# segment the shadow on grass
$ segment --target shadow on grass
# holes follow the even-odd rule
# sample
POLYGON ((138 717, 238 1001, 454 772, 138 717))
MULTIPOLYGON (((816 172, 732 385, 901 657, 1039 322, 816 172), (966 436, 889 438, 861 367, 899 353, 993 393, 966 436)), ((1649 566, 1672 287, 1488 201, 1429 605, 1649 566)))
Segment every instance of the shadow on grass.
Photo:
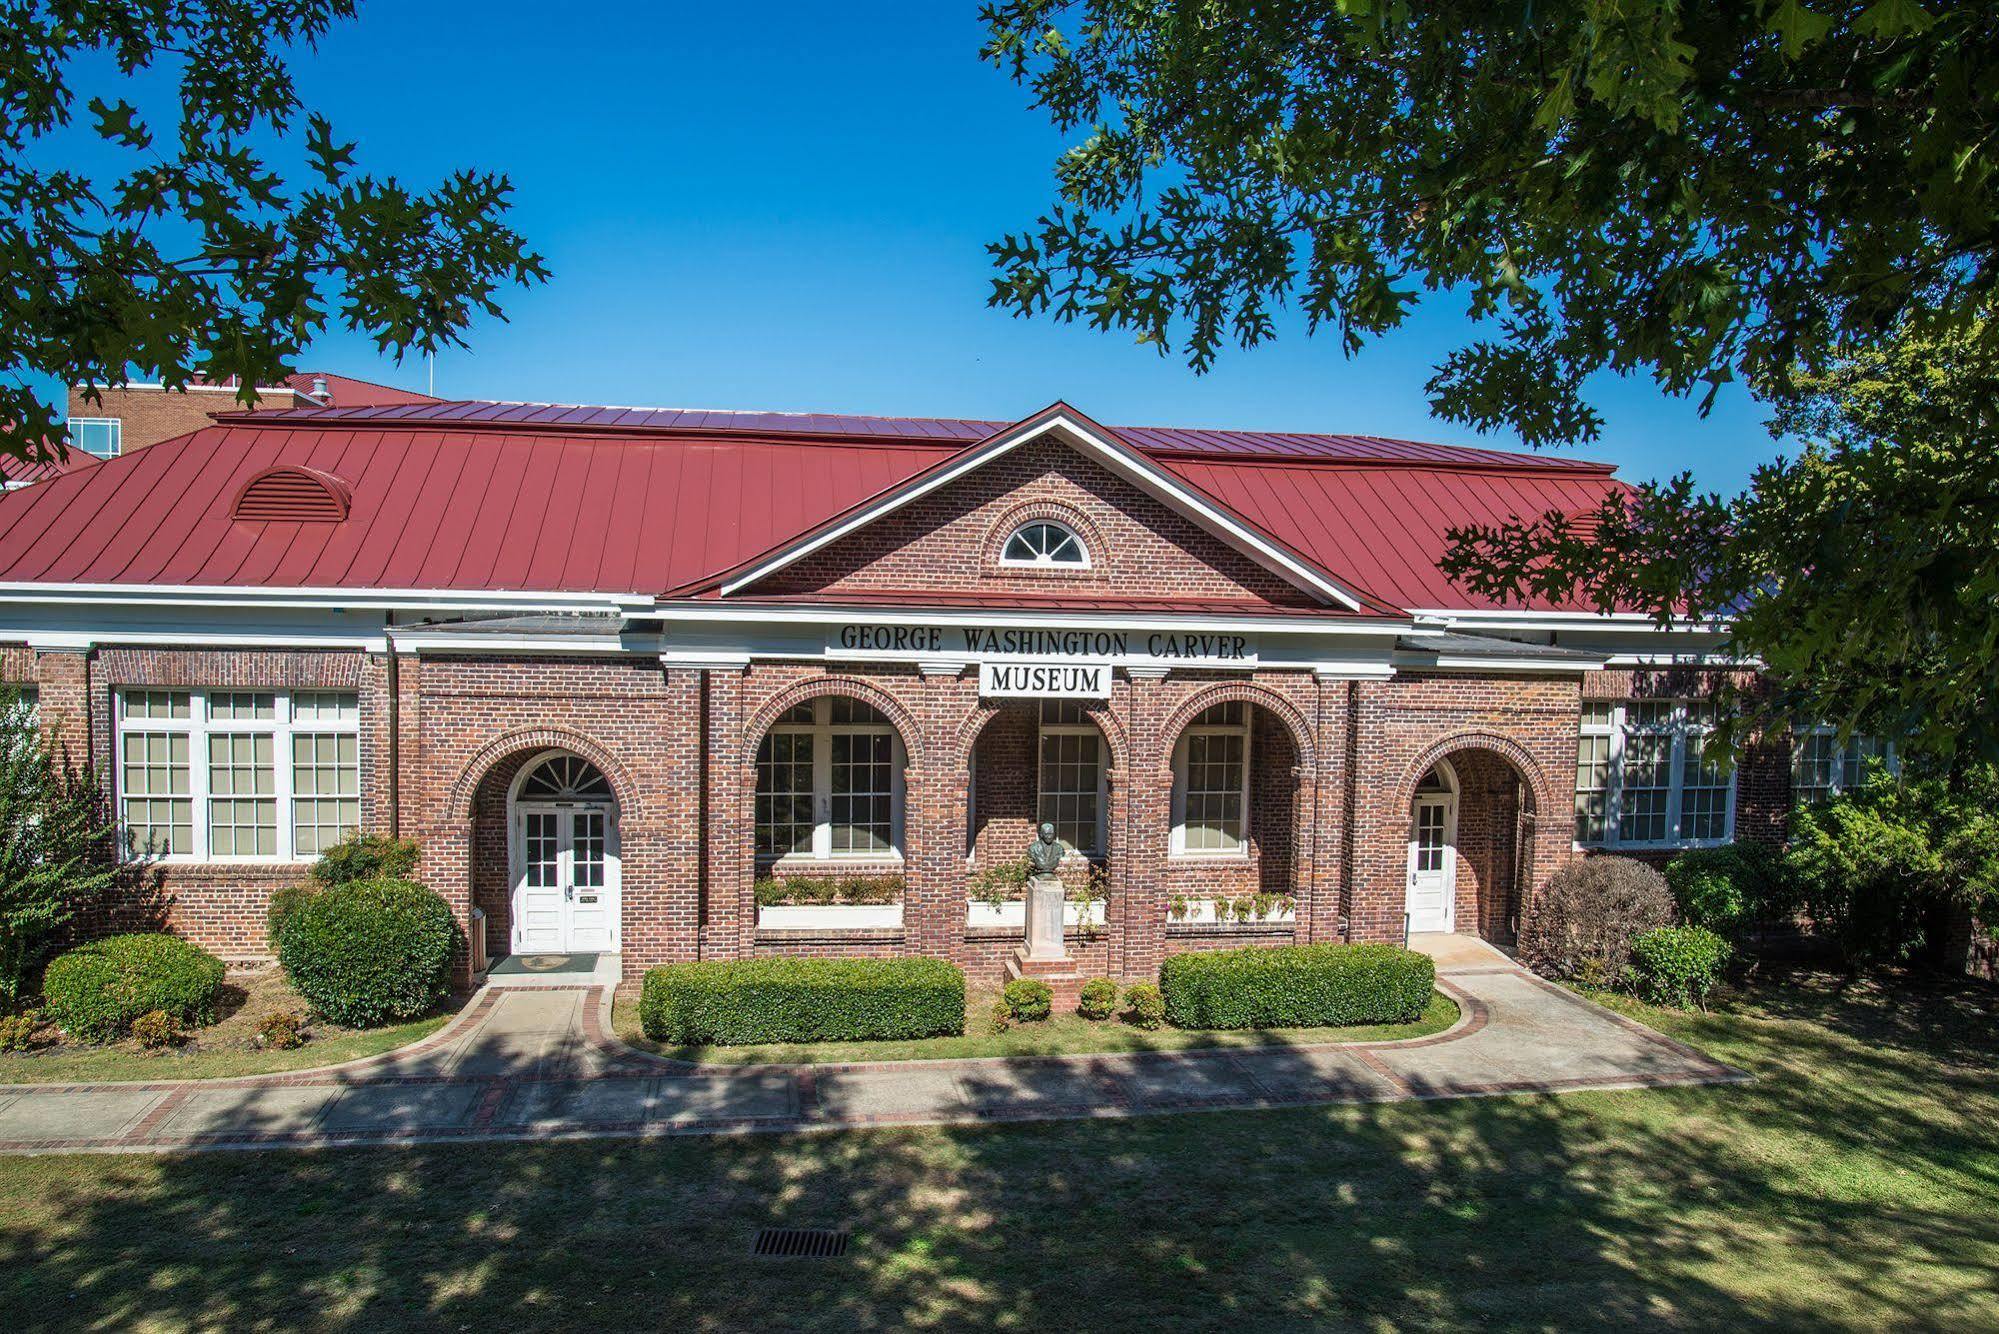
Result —
POLYGON ((1159 1327, 1346 1325, 1990 1327, 1999 1314, 1989 1280, 1999 1255, 1988 1203, 1999 1193, 1999 1158, 1991 1142, 1999 1085, 1990 1066, 1942 1066, 1919 1046, 1855 1035, 1867 1008, 1835 1003, 1815 1020, 1716 1015, 1676 1021, 1674 1031, 1758 1072, 1754 1085, 1097 1122, 753 1138, 140 1158, 47 1158, 0 1162, 0 1302, 14 1327, 598 1328, 1159 1327), (849 1227, 855 1247, 839 1262, 752 1262, 747 1249, 760 1226, 849 1227))

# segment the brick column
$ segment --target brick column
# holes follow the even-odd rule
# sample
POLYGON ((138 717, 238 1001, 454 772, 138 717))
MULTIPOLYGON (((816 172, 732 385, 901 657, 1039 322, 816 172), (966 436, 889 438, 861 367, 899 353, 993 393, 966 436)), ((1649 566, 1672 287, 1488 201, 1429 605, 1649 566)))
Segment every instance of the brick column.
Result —
POLYGON ((702 853, 707 865, 707 918, 701 930, 701 958, 744 959, 753 954, 756 924, 752 815, 756 739, 746 737, 744 668, 703 669, 708 687, 707 720, 707 828, 701 831, 702 853))
POLYGON ((417 830, 405 826, 405 835, 418 837, 424 850, 421 874, 423 882, 445 900, 462 934, 452 960, 452 984, 461 989, 469 986, 471 977, 468 939, 472 901, 471 867, 473 852, 472 820, 463 812, 455 811, 417 830))
POLYGON ((35 679, 38 691, 37 708, 41 731, 59 761, 65 757, 78 766, 92 762, 91 728, 90 671, 91 653, 87 650, 38 651, 35 655, 35 679))
POLYGON ((1171 739, 1163 734, 1172 699, 1165 688, 1164 673, 1142 669, 1131 673, 1129 711, 1127 715, 1130 778, 1126 784, 1127 856, 1131 870, 1121 928, 1121 947, 1113 961, 1120 976, 1136 981, 1155 978, 1164 955, 1168 897, 1164 874, 1171 824, 1171 739))
POLYGON ((1407 810, 1394 810, 1395 795, 1388 790, 1396 781, 1386 730, 1388 682, 1361 681, 1352 692, 1351 743, 1355 772, 1350 776, 1352 861, 1345 894, 1349 940, 1401 942, 1404 938, 1407 862, 1407 810), (1369 778, 1364 786, 1358 777, 1363 771, 1369 778))
POLYGON ((1311 775, 1309 814, 1301 841, 1309 845, 1309 863, 1299 875, 1297 937, 1300 943, 1331 943, 1344 939, 1345 916, 1344 899, 1348 877, 1346 835, 1351 814, 1348 808, 1351 779, 1348 750, 1351 739, 1348 681, 1316 675, 1313 711, 1315 770, 1311 775))
POLYGON ((1107 968, 1114 974, 1123 975, 1122 959, 1139 880, 1134 871, 1131 798, 1136 768, 1130 751, 1131 681, 1114 677, 1107 712, 1124 727, 1123 753, 1115 753, 1106 745, 1107 807, 1105 813, 1105 856, 1109 874, 1105 911, 1107 968))

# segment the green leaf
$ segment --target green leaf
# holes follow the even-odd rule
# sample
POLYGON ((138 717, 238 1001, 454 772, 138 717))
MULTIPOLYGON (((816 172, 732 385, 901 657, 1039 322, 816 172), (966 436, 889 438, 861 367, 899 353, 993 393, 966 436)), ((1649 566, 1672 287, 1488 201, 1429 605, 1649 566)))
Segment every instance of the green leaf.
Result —
POLYGON ((1780 36, 1784 54, 1788 57, 1795 57, 1808 45, 1823 38, 1833 25, 1833 20, 1807 8, 1798 0, 1784 0, 1768 20, 1768 29, 1780 36))

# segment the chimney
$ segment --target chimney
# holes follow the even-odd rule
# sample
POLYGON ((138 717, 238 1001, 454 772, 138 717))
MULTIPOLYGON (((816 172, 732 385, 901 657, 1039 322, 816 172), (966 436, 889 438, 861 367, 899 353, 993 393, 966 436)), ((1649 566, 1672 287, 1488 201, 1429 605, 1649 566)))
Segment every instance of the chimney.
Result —
POLYGON ((323 374, 313 376, 311 396, 323 405, 326 401, 328 396, 327 382, 323 374))

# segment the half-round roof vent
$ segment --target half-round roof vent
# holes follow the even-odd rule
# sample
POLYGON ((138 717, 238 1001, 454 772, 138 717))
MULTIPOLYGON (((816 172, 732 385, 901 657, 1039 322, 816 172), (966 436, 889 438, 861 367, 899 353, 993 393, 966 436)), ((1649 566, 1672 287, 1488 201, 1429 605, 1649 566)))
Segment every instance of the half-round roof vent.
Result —
POLYGON ((270 468, 251 477, 240 490, 232 508, 232 519, 251 522, 340 522, 348 517, 351 495, 346 483, 333 475, 307 467, 292 465, 270 468))

